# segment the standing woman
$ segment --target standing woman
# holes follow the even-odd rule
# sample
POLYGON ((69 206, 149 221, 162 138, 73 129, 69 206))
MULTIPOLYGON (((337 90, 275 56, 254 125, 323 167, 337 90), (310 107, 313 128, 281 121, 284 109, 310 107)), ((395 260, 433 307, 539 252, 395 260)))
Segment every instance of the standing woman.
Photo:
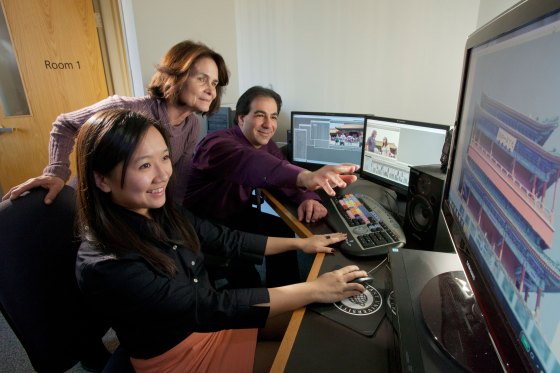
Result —
POLYGON ((49 165, 44 169, 43 174, 12 188, 3 196, 2 200, 18 198, 23 192, 39 186, 49 190, 45 198, 45 204, 51 203, 70 177, 70 155, 72 151, 76 134, 83 123, 95 113, 101 110, 119 108, 138 112, 163 124, 170 136, 170 145, 173 156, 172 163, 174 168, 176 184, 172 186, 174 202, 182 203, 186 189, 186 173, 199 136, 200 126, 196 113, 204 114, 216 112, 220 108, 222 91, 229 81, 228 71, 222 56, 203 44, 190 41, 183 41, 172 47, 161 60, 148 86, 148 95, 141 97, 112 96, 92 105, 73 112, 59 115, 53 124, 49 147, 49 165))
POLYGON ((256 348, 257 328, 265 325, 267 319, 314 302, 335 302, 364 291, 363 285, 349 282, 367 274, 354 266, 349 266, 324 274, 314 281, 273 288, 233 289, 217 291, 210 284, 201 253, 214 252, 230 258, 244 257, 257 262, 267 255, 298 249, 308 253, 332 252, 328 245, 345 239, 345 235, 337 233, 306 238, 274 238, 236 231, 201 220, 172 203, 168 187, 173 172, 165 130, 156 122, 133 112, 122 110, 110 110, 95 114, 82 126, 77 139, 78 178, 77 223, 82 239, 76 262, 76 273, 79 286, 92 307, 111 323, 121 344, 130 356, 136 372, 252 372, 256 348))
POLYGON ((383 137, 381 149, 381 154, 385 156, 390 156, 390 148, 389 146, 387 137, 383 137))

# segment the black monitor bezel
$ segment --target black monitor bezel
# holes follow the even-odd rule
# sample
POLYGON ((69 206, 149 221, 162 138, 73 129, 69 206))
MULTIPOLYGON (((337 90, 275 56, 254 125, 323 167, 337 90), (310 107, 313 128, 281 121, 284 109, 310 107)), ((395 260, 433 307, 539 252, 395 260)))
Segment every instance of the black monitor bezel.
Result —
MULTIPOLYGON (((364 169, 365 149, 365 143, 367 139, 366 133, 368 120, 377 120, 397 123, 420 127, 439 129, 447 131, 450 127, 448 125, 424 122, 395 118, 383 117, 372 115, 367 115, 364 124, 364 145, 362 149, 362 153, 360 167, 360 176, 361 178, 375 183, 394 191, 399 199, 407 200, 409 186, 398 183, 392 181, 370 173, 366 173, 364 169)), ((417 164, 412 166, 418 166, 417 164)))
MULTIPOLYGON (((363 118, 363 130, 365 130, 366 114, 354 113, 323 112, 305 111, 291 111, 290 120, 290 134, 291 138, 286 140, 292 144, 292 150, 289 155, 289 161, 294 164, 300 167, 313 171, 314 171, 326 165, 320 163, 306 162, 301 162, 293 160, 293 148, 294 144, 293 140, 294 132, 294 115, 309 115, 342 117, 350 117, 363 118)), ((363 148, 362 151, 363 154, 363 148)))
POLYGON ((472 253, 459 221, 455 220, 449 204, 450 181, 454 171, 456 162, 460 162, 455 156, 455 151, 458 143, 466 91, 466 82, 469 76, 469 63, 472 50, 477 47, 497 39, 507 34, 546 17, 560 10, 560 4, 557 0, 553 2, 536 0, 528 0, 515 5, 479 29, 468 38, 465 48, 463 69, 455 122, 448 167, 447 182, 445 183, 442 207, 444 221, 456 251, 461 261, 469 282, 484 316, 494 344, 505 369, 509 371, 529 371, 533 369, 529 359, 524 353, 524 349, 509 322, 504 311, 491 291, 489 281, 485 276, 485 272, 472 253))

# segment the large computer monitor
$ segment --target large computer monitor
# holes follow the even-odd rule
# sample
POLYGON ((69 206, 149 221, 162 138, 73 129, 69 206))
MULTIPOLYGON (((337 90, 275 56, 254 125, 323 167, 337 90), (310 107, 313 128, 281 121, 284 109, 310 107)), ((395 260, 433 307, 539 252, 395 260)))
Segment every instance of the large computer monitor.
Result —
POLYGON ((446 223, 468 279, 486 322, 494 344, 505 368, 512 371, 560 372, 560 192, 559 188, 560 166, 560 131, 559 127, 560 104, 560 1, 527 0, 518 4, 470 36, 466 46, 464 68, 449 170, 444 194, 443 211, 446 223))
POLYGON ((449 127, 445 125, 419 122, 400 119, 371 116, 367 116, 364 143, 363 155, 361 161, 361 177, 394 190, 398 196, 406 197, 408 188, 410 171, 411 166, 439 164, 446 135, 449 127))
POLYGON ((294 111, 291 114, 291 135, 292 153, 292 162, 307 169, 314 170, 324 165, 346 163, 360 164, 362 149, 365 116, 360 114, 326 113, 294 111))

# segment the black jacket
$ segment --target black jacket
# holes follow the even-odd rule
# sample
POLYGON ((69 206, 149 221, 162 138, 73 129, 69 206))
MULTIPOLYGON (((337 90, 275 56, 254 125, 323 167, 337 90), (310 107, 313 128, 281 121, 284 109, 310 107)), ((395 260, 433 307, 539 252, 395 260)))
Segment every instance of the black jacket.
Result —
MULTIPOLYGON (((153 267, 138 254, 130 253, 118 258, 101 253, 92 242, 84 241, 79 248, 76 265, 76 273, 79 286, 94 308, 106 318, 116 332, 120 342, 133 358, 152 358, 172 348, 193 332, 206 332, 228 329, 264 327, 270 308, 253 305, 269 302, 268 289, 262 288, 215 291, 209 281, 202 257, 183 247, 178 247, 168 242, 162 242, 158 247, 174 260, 178 271, 174 278, 153 267)), ((262 263, 267 237, 237 231, 199 219, 184 210, 186 217, 193 225, 201 243, 202 251, 215 253, 227 258, 240 257, 262 263)), ((128 210, 124 215, 141 236, 147 236, 149 219, 128 210)))

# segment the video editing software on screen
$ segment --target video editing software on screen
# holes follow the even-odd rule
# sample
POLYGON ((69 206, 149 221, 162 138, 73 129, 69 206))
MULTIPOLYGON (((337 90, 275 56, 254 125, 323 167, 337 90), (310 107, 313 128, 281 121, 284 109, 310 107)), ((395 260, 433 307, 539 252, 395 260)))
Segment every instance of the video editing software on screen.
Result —
POLYGON ((367 117, 366 122, 366 128, 364 136, 364 150, 362 172, 365 176, 372 176, 389 184, 408 188, 410 166, 426 165, 439 163, 448 126, 408 121, 396 119, 376 117, 367 117))
POLYGON ((364 116, 348 114, 339 114, 292 112, 292 129, 293 161, 300 164, 319 165, 346 163, 360 164, 363 142, 364 116))

